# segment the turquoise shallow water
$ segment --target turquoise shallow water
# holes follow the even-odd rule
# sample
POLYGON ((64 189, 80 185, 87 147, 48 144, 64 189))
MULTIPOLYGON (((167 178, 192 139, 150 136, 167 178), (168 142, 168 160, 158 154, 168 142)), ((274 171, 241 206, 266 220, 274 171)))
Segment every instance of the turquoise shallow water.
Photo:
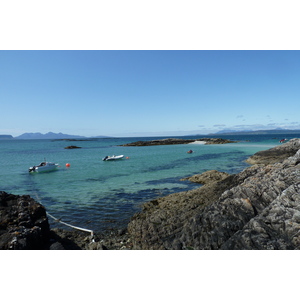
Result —
MULTIPOLYGON (((42 203, 50 214, 74 225, 91 229, 96 231, 125 226, 133 214, 140 210, 141 204, 154 198, 176 192, 197 188, 199 185, 184 181, 180 181, 181 178, 213 169, 230 173, 237 173, 249 165, 243 161, 248 157, 258 151, 270 148, 277 145, 282 137, 268 136, 234 136, 225 137, 240 141, 239 143, 219 145, 179 145, 140 147, 120 147, 119 145, 139 140, 150 140, 159 138, 126 138, 100 139, 85 141, 19 140, 0 140, 0 190, 16 194, 27 194, 42 203), (58 171, 39 174, 32 174, 28 172, 28 168, 41 162, 45 160, 61 164, 58 171), (122 154, 130 158, 119 161, 102 162, 102 157, 113 154, 118 155, 122 154), (83 148, 67 150, 63 147, 75 145, 83 148), (186 154, 191 148, 194 154, 186 154), (70 168, 65 167, 66 163, 71 164, 70 168)), ((57 226, 55 222, 51 226, 57 226)))

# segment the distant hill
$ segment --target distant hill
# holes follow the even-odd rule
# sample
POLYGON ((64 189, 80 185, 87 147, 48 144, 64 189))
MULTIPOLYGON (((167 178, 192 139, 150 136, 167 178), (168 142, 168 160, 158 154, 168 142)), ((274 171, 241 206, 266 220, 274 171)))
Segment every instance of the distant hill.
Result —
MULTIPOLYGON (((219 131, 213 134, 236 134, 234 133, 240 134, 241 131, 235 130, 226 129, 219 131)), ((248 133, 253 131, 251 130, 247 130, 242 132, 248 132, 248 133)))
POLYGON ((278 129, 269 130, 265 130, 247 131, 221 131, 216 133, 210 134, 208 135, 247 135, 262 134, 260 135, 269 134, 281 134, 279 135, 288 134, 300 134, 300 129, 294 130, 282 129, 278 128, 278 129))
POLYGON ((70 135, 61 133, 57 133, 49 132, 45 134, 43 134, 38 132, 36 133, 25 133, 19 136, 15 137, 17 139, 70 139, 81 138, 85 138, 84 136, 74 135, 70 135))
POLYGON ((1 140, 6 139, 13 139, 13 136, 11 135, 0 135, 0 138, 1 140))
POLYGON ((100 138, 114 138, 116 137, 104 136, 92 136, 94 137, 90 137, 95 139, 100 138))

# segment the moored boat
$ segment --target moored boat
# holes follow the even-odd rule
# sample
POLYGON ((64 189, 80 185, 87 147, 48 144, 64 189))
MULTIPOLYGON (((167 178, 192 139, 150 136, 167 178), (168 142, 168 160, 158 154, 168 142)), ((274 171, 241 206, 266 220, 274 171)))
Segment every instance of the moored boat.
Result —
POLYGON ((278 142, 282 143, 285 143, 287 140, 288 142, 288 140, 284 138, 285 139, 282 139, 278 142))
POLYGON ((123 158, 125 156, 123 155, 119 155, 117 156, 113 155, 111 156, 107 156, 102 159, 104 161, 118 160, 123 158))
POLYGON ((54 163, 48 162, 41 162, 39 165, 35 166, 29 168, 29 172, 46 172, 53 171, 57 169, 59 165, 54 163))

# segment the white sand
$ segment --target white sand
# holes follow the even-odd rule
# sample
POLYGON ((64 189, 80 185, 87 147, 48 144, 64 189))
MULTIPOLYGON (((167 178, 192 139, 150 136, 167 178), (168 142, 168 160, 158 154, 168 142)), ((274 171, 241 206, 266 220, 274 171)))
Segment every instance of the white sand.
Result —
POLYGON ((206 142, 204 141, 196 141, 189 143, 190 144, 206 144, 206 142))

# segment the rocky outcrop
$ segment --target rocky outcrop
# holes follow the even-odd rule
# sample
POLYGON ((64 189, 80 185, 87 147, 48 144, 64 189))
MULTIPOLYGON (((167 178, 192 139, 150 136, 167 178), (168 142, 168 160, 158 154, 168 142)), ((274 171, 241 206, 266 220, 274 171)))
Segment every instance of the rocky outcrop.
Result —
POLYGON ((195 183, 203 184, 206 184, 212 182, 223 180, 230 176, 228 173, 218 171, 214 170, 209 170, 211 171, 207 171, 201 174, 197 174, 190 177, 184 178, 180 180, 183 181, 188 180, 195 183))
POLYGON ((82 147, 77 146, 71 145, 71 146, 64 147, 64 149, 78 149, 82 147))
POLYGON ((296 184, 292 184, 277 197, 256 216, 251 219, 240 231, 238 231, 232 236, 222 245, 221 249, 268 249, 291 250, 295 249, 300 250, 300 236, 299 232, 300 226, 300 183, 296 184))
POLYGON ((235 141, 225 139, 217 138, 211 138, 191 139, 186 139, 172 138, 168 138, 166 139, 155 140, 149 141, 139 141, 127 144, 121 145, 119 146, 149 146, 166 145, 183 144, 187 144, 199 141, 200 142, 205 142, 205 144, 220 144, 231 143, 235 143, 235 141))
POLYGON ((44 207, 28 196, 17 196, 3 192, 0 192, 0 249, 12 249, 16 250, 29 249, 45 249, 45 248, 49 241, 50 231, 48 221, 44 207))
POLYGON ((66 250, 123 249, 131 249, 131 244, 127 231, 115 232, 111 232, 108 234, 99 234, 92 236, 84 232, 76 230, 66 230, 58 228, 50 229, 48 219, 45 208, 28 195, 19 196, 0 191, 0 250, 66 250))
MULTIPOLYGON (((300 249, 300 243, 300 139, 295 139, 268 152, 272 157, 276 153, 292 153, 294 155, 282 161, 282 155, 278 156, 279 162, 267 165, 254 165, 235 175, 231 175, 219 181, 209 183, 195 190, 171 195, 148 202, 143 207, 142 212, 135 214, 128 226, 128 229, 134 249, 300 249)), ((260 153, 260 157, 266 158, 268 156, 260 153)))
POLYGON ((293 139, 288 142, 284 144, 275 147, 268 150, 260 151, 256 153, 245 161, 249 163, 250 164, 269 164, 277 162, 281 162, 285 159, 291 156, 295 155, 295 154, 298 150, 300 147, 300 139, 293 139))
POLYGON ((200 138, 202 139, 197 139, 194 141, 201 141, 205 142, 206 145, 213 144, 222 144, 233 143, 237 143, 237 141, 227 140, 229 139, 215 138, 200 138))

